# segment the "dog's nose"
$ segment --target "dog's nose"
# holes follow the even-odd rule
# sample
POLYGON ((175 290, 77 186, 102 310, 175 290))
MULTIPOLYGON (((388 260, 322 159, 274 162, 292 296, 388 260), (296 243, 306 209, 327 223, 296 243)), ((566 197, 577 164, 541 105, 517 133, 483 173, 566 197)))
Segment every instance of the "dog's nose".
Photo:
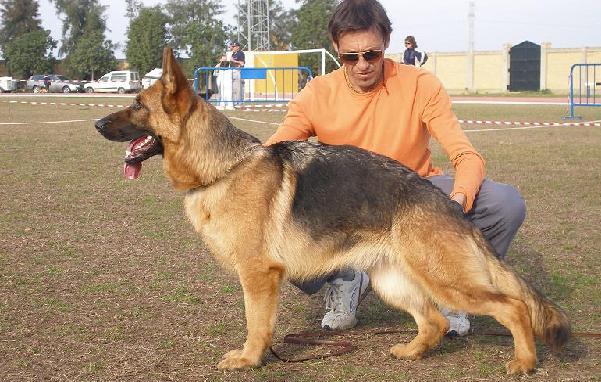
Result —
POLYGON ((106 118, 103 118, 95 123, 95 128, 98 130, 96 131, 102 132, 104 131, 109 122, 106 118))

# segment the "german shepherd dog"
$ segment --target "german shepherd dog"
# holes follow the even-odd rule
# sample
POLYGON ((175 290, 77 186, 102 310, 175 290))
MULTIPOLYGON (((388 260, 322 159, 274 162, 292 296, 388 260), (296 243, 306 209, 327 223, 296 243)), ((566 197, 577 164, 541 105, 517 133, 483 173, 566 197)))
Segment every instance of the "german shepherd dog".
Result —
POLYGON ((106 138, 113 141, 130 141, 125 158, 125 176, 138 178, 143 160, 161 153, 166 174, 176 189, 185 192, 185 209, 191 222, 215 257, 226 267, 238 274, 243 291, 248 337, 242 348, 226 353, 218 366, 225 369, 259 366, 265 351, 271 344, 281 283, 286 279, 307 280, 345 267, 368 271, 374 291, 387 303, 412 315, 418 325, 418 334, 411 342, 395 344, 390 351, 395 357, 414 360, 438 344, 448 329, 448 322, 439 310, 439 306, 480 315, 491 315, 512 332, 516 355, 506 366, 509 374, 531 372, 536 366, 535 335, 556 350, 566 342, 571 331, 565 313, 497 259, 492 248, 474 225, 466 221, 450 199, 432 184, 396 161, 350 146, 333 146, 302 142, 284 142, 265 147, 254 137, 235 128, 226 117, 195 95, 169 47, 164 50, 162 78, 137 96, 133 104, 98 121, 94 126, 106 138))

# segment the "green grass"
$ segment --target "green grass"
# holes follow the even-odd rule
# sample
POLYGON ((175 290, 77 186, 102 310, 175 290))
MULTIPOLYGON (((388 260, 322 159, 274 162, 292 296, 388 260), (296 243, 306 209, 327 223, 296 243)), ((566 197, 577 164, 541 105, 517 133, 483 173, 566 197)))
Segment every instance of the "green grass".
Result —
MULTIPOLYGON (((0 102, 2 122, 28 122, 28 125, 0 126, 0 195, 2 202, 0 229, 0 381, 57 380, 360 381, 506 381, 503 364, 510 359, 512 348, 510 339, 475 335, 464 339, 446 340, 419 362, 398 361, 388 356, 388 348, 397 342, 411 339, 407 334, 370 335, 370 330, 416 328, 409 315, 395 311, 370 294, 360 307, 358 329, 345 337, 360 348, 346 355, 296 364, 281 363, 268 354, 264 368, 238 372, 221 372, 214 367, 224 353, 243 344, 245 335, 244 309, 241 289, 234 275, 223 272, 199 240, 184 214, 181 195, 173 191, 163 174, 159 157, 145 162, 141 179, 132 183, 121 178, 121 163, 125 146, 103 140, 93 128, 93 121, 115 110, 90 107, 8 104, 0 102), (42 121, 83 119, 88 122, 48 126, 42 121)), ((468 131, 487 127, 466 125, 468 137, 486 158, 488 177, 517 186, 526 201, 529 214, 511 249, 507 261, 536 286, 567 310, 575 331, 601 331, 601 248, 601 192, 601 128, 555 127, 526 130, 468 131)), ((545 346, 539 346, 539 370, 528 381, 594 381, 601 375, 601 344, 597 340, 578 338, 571 341, 562 357, 553 356, 545 346)), ((284 286, 274 341, 279 344, 285 334, 317 329, 323 310, 323 293, 307 297, 288 284, 284 286)), ((460 119, 488 119, 510 121, 561 122, 568 109, 564 106, 457 105, 453 106, 460 119)), ((235 119, 234 124, 264 140, 276 127, 235 119)), ((285 114, 230 112, 231 117, 279 123, 285 114)), ((472 320, 476 333, 501 329, 493 319, 477 318, 472 320)), ((432 144, 434 163, 448 170, 448 159, 436 144, 432 144)), ((578 109, 586 120, 601 120, 601 109, 578 109)), ((88 102, 129 104, 129 99, 92 99, 88 102)), ((302 348, 301 353, 325 350, 302 348)))
POLYGON ((195 305, 200 304, 201 300, 191 291, 187 287, 179 286, 174 292, 162 298, 164 301, 173 303, 195 305))

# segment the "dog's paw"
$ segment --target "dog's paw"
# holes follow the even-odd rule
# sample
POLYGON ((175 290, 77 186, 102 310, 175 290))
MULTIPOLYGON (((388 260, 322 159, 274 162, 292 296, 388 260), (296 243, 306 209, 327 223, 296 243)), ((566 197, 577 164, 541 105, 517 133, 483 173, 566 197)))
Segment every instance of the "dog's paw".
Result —
POLYGON ((533 372, 535 368, 535 361, 522 360, 518 359, 513 360, 506 363, 506 368, 507 374, 513 375, 518 374, 529 374, 533 372))
POLYGON ((404 344, 400 343, 390 348, 390 353, 395 357, 400 359, 411 360, 416 360, 421 359, 424 352, 420 349, 416 349, 416 347, 411 344, 404 344))
POLYGON ((242 350, 233 350, 225 354, 222 359, 218 365, 218 369, 227 369, 231 370, 238 369, 248 368, 257 366, 257 362, 251 360, 248 358, 242 356, 242 350))

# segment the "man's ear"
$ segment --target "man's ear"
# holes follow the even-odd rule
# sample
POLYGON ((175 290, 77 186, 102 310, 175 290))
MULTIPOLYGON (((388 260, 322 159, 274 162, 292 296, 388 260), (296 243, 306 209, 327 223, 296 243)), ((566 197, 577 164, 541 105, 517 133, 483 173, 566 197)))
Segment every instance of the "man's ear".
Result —
POLYGON ((162 66, 163 72, 161 79, 163 87, 162 101, 163 107, 168 114, 173 114, 177 113, 182 117, 188 114, 194 102, 194 95, 186 77, 183 72, 174 55, 171 47, 165 47, 164 49, 162 66))

